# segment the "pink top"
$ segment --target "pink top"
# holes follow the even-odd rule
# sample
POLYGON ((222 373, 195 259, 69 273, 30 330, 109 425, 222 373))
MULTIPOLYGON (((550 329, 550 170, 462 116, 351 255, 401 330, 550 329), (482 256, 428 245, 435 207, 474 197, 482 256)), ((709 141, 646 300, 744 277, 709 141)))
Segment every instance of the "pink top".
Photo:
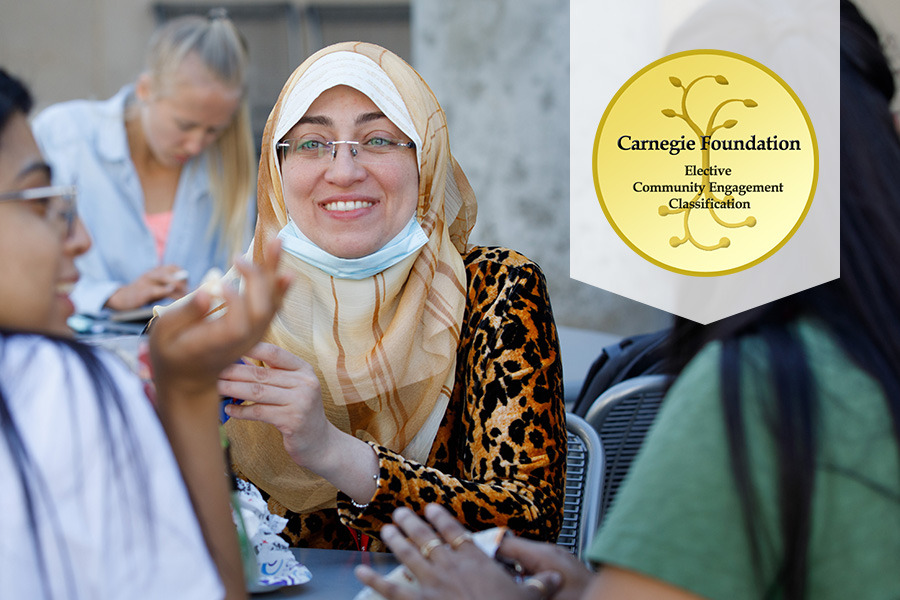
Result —
POLYGON ((157 253, 160 263, 163 261, 163 257, 172 219, 173 211, 169 210, 164 212, 150 214, 145 212, 145 221, 153 236, 155 241, 157 253))

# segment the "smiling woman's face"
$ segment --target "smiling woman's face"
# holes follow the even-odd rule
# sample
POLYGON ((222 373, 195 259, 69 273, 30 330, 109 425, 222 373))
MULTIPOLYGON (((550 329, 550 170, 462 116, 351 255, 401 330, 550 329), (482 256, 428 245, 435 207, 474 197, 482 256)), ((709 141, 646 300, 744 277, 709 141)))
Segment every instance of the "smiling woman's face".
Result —
MULTIPOLYGON (((328 253, 341 258, 357 258, 368 255, 380 249, 403 229, 415 213, 418 196, 418 173, 415 150, 399 147, 374 164, 353 157, 350 144, 339 144, 334 160, 329 153, 321 159, 309 160, 288 154, 281 164, 285 201, 288 212, 303 234, 328 253)), ((365 94, 347 86, 337 86, 322 93, 311 105, 304 116, 285 136, 285 140, 314 139, 326 141, 356 141, 363 143, 378 138, 409 143, 409 138, 385 116, 365 94)))
MULTIPOLYGON (((62 335, 72 335, 65 322, 74 310, 68 294, 78 277, 73 259, 89 249, 90 239, 77 218, 71 236, 67 236, 67 227, 56 206, 52 206, 50 200, 0 201, 0 327, 62 335)), ((50 185, 50 171, 40 153, 24 114, 14 113, 0 132, 0 195, 50 185)))

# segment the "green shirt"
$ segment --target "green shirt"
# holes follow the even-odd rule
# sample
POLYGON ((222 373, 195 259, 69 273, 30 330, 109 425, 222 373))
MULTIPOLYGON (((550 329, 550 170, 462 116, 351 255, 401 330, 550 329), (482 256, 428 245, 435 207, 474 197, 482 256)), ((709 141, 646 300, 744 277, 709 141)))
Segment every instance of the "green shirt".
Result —
MULTIPOLYGON (((773 390, 764 344, 758 338, 742 342, 741 390, 751 475, 759 495, 759 511, 767 538, 763 543, 763 583, 755 575, 731 469, 720 401, 720 344, 710 344, 687 367, 669 392, 660 414, 588 555, 593 561, 618 565, 714 600, 760 599, 773 580, 780 553, 774 444, 763 419, 773 390)), ((900 467, 890 419, 879 384, 854 364, 825 329, 808 320, 797 324, 815 378, 819 415, 809 568, 808 598, 819 600, 894 599, 900 598, 900 467)))

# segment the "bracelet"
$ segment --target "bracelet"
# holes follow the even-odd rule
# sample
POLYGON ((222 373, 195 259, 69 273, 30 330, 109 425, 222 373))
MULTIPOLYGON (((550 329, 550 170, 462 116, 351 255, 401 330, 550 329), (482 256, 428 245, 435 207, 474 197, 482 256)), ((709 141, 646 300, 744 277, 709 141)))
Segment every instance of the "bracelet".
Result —
MULTIPOLYGON (((369 503, 361 504, 350 498, 350 502, 354 507, 359 509, 363 509, 369 506, 370 502, 369 503)), ((378 487, 379 474, 373 474, 373 479, 376 485, 376 491, 378 487)))

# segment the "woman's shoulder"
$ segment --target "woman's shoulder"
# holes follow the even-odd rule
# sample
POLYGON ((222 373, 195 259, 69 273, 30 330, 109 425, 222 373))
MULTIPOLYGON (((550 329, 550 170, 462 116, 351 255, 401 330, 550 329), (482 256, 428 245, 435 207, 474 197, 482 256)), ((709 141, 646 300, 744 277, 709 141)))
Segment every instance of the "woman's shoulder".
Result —
MULTIPOLYGON (((72 356, 76 354, 73 346, 79 342, 58 339, 35 333, 14 333, 0 334, 0 368, 7 370, 11 368, 20 368, 24 365, 36 366, 43 365, 45 361, 54 362, 65 360, 67 356, 72 356)), ((89 352, 94 352, 89 346, 83 346, 89 352)))
POLYGON ((95 389, 92 383, 98 376, 107 375, 110 382, 121 391, 125 388, 142 389, 140 382, 124 363, 112 354, 76 341, 55 339, 38 334, 17 333, 0 335, 0 378, 3 382, 3 390, 12 402, 18 397, 29 397, 33 394, 40 394, 35 402, 51 393, 59 392, 75 398, 83 396, 79 391, 95 389))
MULTIPOLYGON (((797 335, 802 342, 819 401, 820 424, 821 434, 828 439, 826 453, 839 453, 857 455, 858 463, 871 462, 876 458, 873 444, 885 442, 888 448, 894 448, 890 411, 881 383, 868 369, 869 365, 862 364, 852 357, 832 330, 820 320, 806 318, 799 321, 796 326, 797 335)), ((896 452, 889 450, 895 458, 896 452)))
POLYGON ((124 89, 115 96, 106 100, 86 100, 82 99, 66 101, 51 105, 39 113, 32 121, 32 127, 36 138, 44 147, 49 142, 58 143, 87 138, 99 128, 122 122, 124 98, 128 90, 124 89))
MULTIPOLYGON (((798 345, 812 376, 812 381, 822 406, 828 406, 834 399, 863 396, 878 399, 881 395, 880 386, 868 371, 851 357, 832 328, 824 321, 813 316, 801 316, 786 325, 787 330, 798 345)), ((760 334, 743 336, 740 341, 740 359, 742 367, 746 368, 749 384, 760 397, 767 397, 772 394, 768 387, 774 370, 773 359, 767 342, 760 334)))
MULTIPOLYGON (((817 432, 826 442, 821 445, 826 455, 830 457, 852 455, 854 447, 860 447, 877 439, 891 446, 890 415, 880 383, 861 365, 849 355, 832 329, 821 320, 811 317, 801 317, 787 325, 802 354, 808 368, 818 416, 817 432)), ((740 389, 746 421, 754 426, 759 435, 764 435, 776 398, 777 390, 775 380, 779 376, 767 341, 759 334, 741 336, 738 347, 740 370, 740 389)), ((688 420, 699 419, 701 414, 720 414, 723 344, 717 341, 709 344, 688 364, 673 384, 663 409, 670 405, 693 414, 688 420)))
POLYGON ((508 268, 524 267, 529 268, 539 269, 538 265, 522 254, 514 250, 508 248, 497 246, 474 246, 469 248, 463 256, 464 264, 468 267, 484 268, 500 266, 508 268))
POLYGON ((471 302, 473 290, 482 303, 491 303, 498 298, 505 297, 510 293, 544 296, 546 285, 544 274, 537 264, 518 252, 504 247, 490 247, 477 246, 470 247, 463 257, 464 265, 466 269, 471 302))
POLYGON ((467 310, 465 319, 469 326, 476 328, 487 318, 506 323, 513 322, 528 328, 541 328, 538 337, 556 338, 546 280, 538 265, 518 252, 503 247, 473 247, 464 256, 464 262, 467 273, 467 310))

